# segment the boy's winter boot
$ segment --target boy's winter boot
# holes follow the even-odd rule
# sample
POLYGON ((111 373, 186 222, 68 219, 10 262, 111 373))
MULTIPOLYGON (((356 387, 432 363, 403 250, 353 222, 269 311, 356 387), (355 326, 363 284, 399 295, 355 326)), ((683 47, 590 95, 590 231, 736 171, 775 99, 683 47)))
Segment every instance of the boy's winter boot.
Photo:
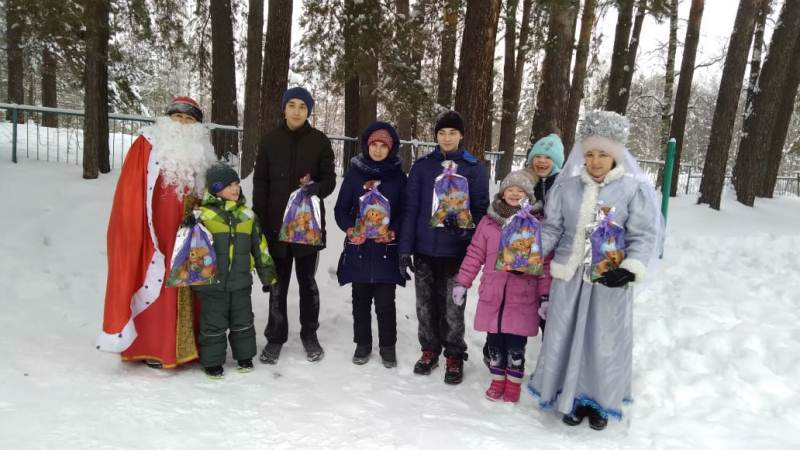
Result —
POLYGON ((488 399, 492 401, 500 401, 503 397, 506 386, 506 369, 490 368, 490 372, 492 377, 491 383, 485 394, 488 399))
POLYGON ((222 366, 210 366, 203 369, 207 377, 213 380, 220 380, 224 378, 224 371, 222 366))
POLYGON ((419 360, 415 363, 414 370, 414 374, 427 375, 431 373, 432 369, 438 367, 438 355, 431 351, 423 351, 421 356, 419 360))
POLYGON ((303 345, 305 350, 307 354, 307 360, 311 362, 316 362, 322 360, 324 356, 324 351, 319 342, 315 333, 314 335, 302 340, 303 345))
POLYGON ((250 358, 246 359, 238 360, 238 365, 237 369, 239 373, 247 373, 252 372, 254 368, 252 358, 250 358))
POLYGON ((365 364, 369 361, 371 353, 371 346, 364 345, 358 344, 356 347, 352 360, 353 363, 357 365, 361 365, 365 364))
POLYGON ((446 368, 445 372, 444 381, 447 384, 455 385, 461 383, 463 379, 463 357, 460 356, 456 357, 446 357, 446 368))
POLYGON ((384 367, 389 368, 396 367, 397 363, 396 355, 395 346, 386 346, 384 347, 380 347, 379 351, 384 367))
POLYGON ((259 357, 260 362, 266 364, 276 364, 278 361, 281 352, 282 344, 276 343, 267 343, 267 344, 262 351, 259 357))
POLYGON ((503 394, 503 401, 515 403, 519 401, 522 381, 523 373, 519 371, 511 369, 507 369, 505 390, 503 394))

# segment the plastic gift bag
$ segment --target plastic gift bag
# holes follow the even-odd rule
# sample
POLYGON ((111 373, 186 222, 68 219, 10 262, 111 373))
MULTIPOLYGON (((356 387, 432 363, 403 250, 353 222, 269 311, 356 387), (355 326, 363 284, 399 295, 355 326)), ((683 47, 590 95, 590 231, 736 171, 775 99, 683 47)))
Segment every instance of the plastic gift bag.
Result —
POLYGON ((595 282, 607 271, 613 269, 618 268, 625 257, 624 249, 625 247, 624 228, 613 221, 614 211, 614 207, 600 207, 597 213, 595 222, 591 225, 591 232, 589 236, 591 251, 591 281, 595 282))
POLYGON ((299 189, 291 193, 284 215, 282 225, 279 231, 279 240, 283 242, 317 246, 323 246, 321 224, 320 202, 318 197, 311 195, 302 189, 299 189))
POLYGON ((442 163, 444 169, 441 175, 437 176, 434 182, 431 223, 431 227, 444 227, 445 220, 451 217, 455 219, 459 228, 474 228, 475 226, 470 210, 469 189, 468 180, 463 176, 456 173, 458 166, 455 162, 447 160, 442 163))
POLYGON ((532 214, 532 205, 525 204, 517 213, 507 219, 502 229, 497 254, 495 269, 498 270, 519 272, 534 275, 543 275, 543 257, 541 253, 541 230, 540 223, 532 214))
POLYGON ((217 258, 213 246, 213 240, 210 232, 200 222, 192 225, 183 225, 178 230, 171 261, 171 266, 167 283, 167 287, 177 287, 206 285, 214 282, 217 271, 217 258))
POLYGON ((389 226, 391 211, 389 200, 381 194, 377 187, 381 184, 379 180, 372 180, 365 183, 363 187, 368 191, 359 198, 359 215, 354 228, 354 236, 363 236, 368 239, 373 239, 381 237, 387 238, 389 235, 389 226))

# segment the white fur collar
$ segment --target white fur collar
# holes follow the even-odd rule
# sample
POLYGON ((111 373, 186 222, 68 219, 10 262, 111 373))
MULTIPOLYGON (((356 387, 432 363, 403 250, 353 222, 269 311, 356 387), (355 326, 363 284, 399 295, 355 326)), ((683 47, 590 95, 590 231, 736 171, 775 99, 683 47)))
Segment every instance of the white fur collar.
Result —
POLYGON ((622 165, 618 165, 618 166, 610 170, 607 174, 603 181, 599 183, 593 179, 591 175, 588 174, 585 167, 582 168, 580 175, 582 180, 586 185, 590 185, 595 184, 602 187, 616 180, 621 178, 625 173, 624 167, 622 165))

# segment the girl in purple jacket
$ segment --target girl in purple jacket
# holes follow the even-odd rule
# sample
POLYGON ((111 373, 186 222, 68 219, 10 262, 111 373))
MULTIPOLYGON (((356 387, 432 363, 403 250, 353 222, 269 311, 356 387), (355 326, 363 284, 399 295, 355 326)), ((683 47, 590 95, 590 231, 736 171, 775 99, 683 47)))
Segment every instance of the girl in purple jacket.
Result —
POLYGON ((489 207, 487 214, 480 221, 455 280, 456 284, 453 290, 453 301, 457 304, 463 304, 466 292, 477 276, 481 266, 485 266, 479 288, 479 297, 474 326, 475 330, 487 332, 487 341, 490 361, 489 366, 492 379, 486 395, 489 400, 515 402, 519 400, 522 377, 524 372, 525 348, 528 336, 537 336, 539 325, 539 277, 495 269, 496 258, 503 224, 521 208, 523 199, 533 200, 534 185, 529 177, 519 171, 511 173, 502 181, 499 192, 489 207))

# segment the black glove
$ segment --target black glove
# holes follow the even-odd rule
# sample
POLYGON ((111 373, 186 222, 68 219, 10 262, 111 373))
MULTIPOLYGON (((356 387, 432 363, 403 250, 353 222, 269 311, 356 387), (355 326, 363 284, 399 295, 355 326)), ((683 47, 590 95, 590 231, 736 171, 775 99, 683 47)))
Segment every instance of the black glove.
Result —
POLYGON ((266 293, 270 293, 271 291, 271 287, 268 285, 262 285, 262 292, 266 293))
POLYGON ((190 211, 183 220, 182 225, 183 226, 193 227, 197 224, 197 220, 195 216, 193 211, 190 211))
POLYGON ((602 284, 610 288, 623 287, 629 283, 635 281, 635 275, 629 271, 623 268, 617 268, 606 271, 597 281, 602 284))
POLYGON ((453 236, 458 238, 463 239, 468 236, 468 230, 463 228, 459 227, 457 220, 455 216, 447 216, 443 222, 444 227, 444 231, 453 236))
POLYGON ((410 254, 399 254, 399 270, 402 277, 407 281, 411 281, 411 277, 407 271, 410 270, 413 274, 416 270, 415 268, 410 254))

